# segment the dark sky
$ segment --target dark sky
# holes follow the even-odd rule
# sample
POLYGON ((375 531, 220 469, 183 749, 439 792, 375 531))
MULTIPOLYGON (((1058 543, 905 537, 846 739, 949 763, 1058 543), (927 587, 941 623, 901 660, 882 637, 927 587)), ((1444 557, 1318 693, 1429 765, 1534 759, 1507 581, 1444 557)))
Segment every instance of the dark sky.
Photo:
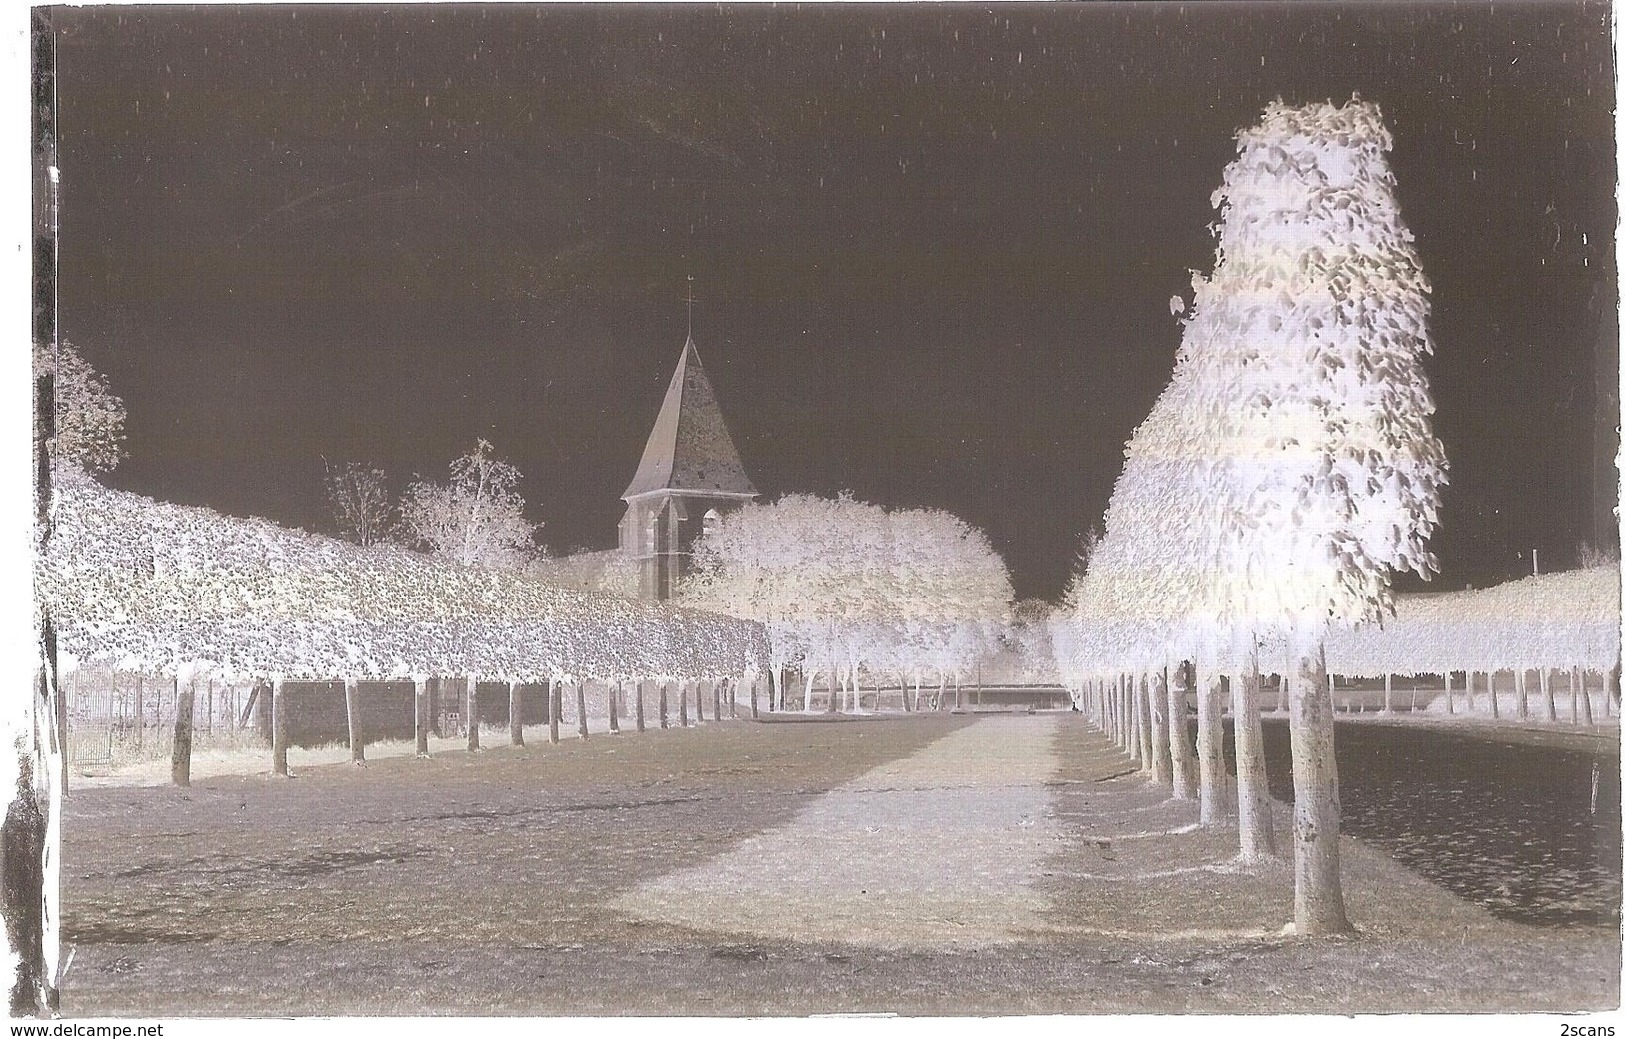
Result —
POLYGON ((1398 195, 1434 288, 1432 384, 1452 475, 1436 547, 1450 587, 1527 574, 1530 547, 1556 569, 1593 533, 1599 384, 1610 429, 1618 415, 1614 76, 1606 4, 1250 4, 1052 6, 117 8, 60 10, 61 327, 128 402, 129 457, 109 482, 147 495, 326 530, 322 461, 373 460, 397 480, 433 475, 482 435, 526 474, 521 488, 553 549, 613 546, 620 505, 683 340, 685 277, 695 276, 695 337, 749 471, 764 493, 850 491, 883 505, 943 507, 986 529, 1009 563, 1020 596, 1060 593, 1079 533, 1101 519, 1129 436, 1168 379, 1180 333, 1167 302, 1213 263, 1210 198, 1241 129, 1271 100, 1376 99, 1394 134, 1398 195))

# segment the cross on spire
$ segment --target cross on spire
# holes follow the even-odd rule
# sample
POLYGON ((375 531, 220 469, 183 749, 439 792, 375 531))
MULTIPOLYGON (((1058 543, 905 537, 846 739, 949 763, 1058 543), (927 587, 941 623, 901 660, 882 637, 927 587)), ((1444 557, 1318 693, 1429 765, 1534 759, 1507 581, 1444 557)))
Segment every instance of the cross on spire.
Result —
POLYGON ((692 274, 687 275, 687 291, 685 297, 687 309, 688 338, 692 341, 692 330, 693 304, 695 300, 693 289, 694 278, 692 274))

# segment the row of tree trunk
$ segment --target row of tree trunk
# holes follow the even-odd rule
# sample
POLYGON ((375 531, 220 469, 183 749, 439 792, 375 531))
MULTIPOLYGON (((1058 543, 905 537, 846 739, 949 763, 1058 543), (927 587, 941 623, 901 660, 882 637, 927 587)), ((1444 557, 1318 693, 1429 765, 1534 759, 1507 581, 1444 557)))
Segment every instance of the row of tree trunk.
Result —
MULTIPOLYGON (((1167 787, 1171 798, 1198 801, 1201 826, 1236 824, 1241 862, 1256 862, 1278 856, 1260 719, 1264 690, 1255 657, 1251 667, 1228 677, 1235 737, 1235 802, 1230 801, 1223 741, 1224 676, 1186 664, 1159 672, 1120 675, 1108 681, 1090 681, 1083 692, 1093 721, 1156 783, 1167 787), (1188 694, 1193 687, 1196 697, 1195 753, 1190 745, 1188 694)), ((1289 710, 1294 787, 1293 830, 1295 929, 1301 935, 1350 931, 1341 890, 1338 842, 1341 820, 1333 727, 1332 683, 1321 652, 1301 658, 1295 677, 1282 679, 1280 690, 1289 710)), ((1574 667, 1569 674, 1569 720, 1575 724, 1594 725, 1585 671, 1574 667)), ((1548 669, 1538 671, 1545 721, 1559 720, 1548 669)), ((1518 719, 1530 716, 1525 671, 1514 671, 1518 719)), ((1603 673, 1605 713, 1614 710, 1614 677, 1603 673)), ((1500 717, 1492 672, 1484 677, 1493 716, 1500 717)), ((1445 673, 1446 711, 1454 713, 1454 675, 1445 673)), ((1474 710, 1475 673, 1465 674, 1467 709, 1474 710)), ((1385 678, 1385 709, 1392 711, 1392 675, 1385 678)))
MULTIPOLYGON (((173 785, 188 786, 190 779, 195 684, 174 682, 177 708, 172 747, 171 778, 173 785)), ((267 688, 271 712, 272 775, 288 776, 288 710, 282 681, 273 679, 267 688)), ((344 688, 351 762, 364 764, 366 746, 358 680, 346 678, 344 688)), ((428 756, 431 721, 430 698, 427 676, 414 679, 415 750, 418 756, 428 756)), ((738 681, 724 680, 710 684, 712 720, 738 718, 738 681)), ((481 748, 478 718, 479 693, 477 675, 468 675, 465 696, 468 750, 477 752, 481 748)), ((509 737, 512 746, 524 746, 521 683, 509 681, 508 685, 510 726, 509 737)), ((559 744, 564 682, 547 682, 549 743, 559 744)), ((585 682, 574 682, 578 738, 588 739, 585 682)), ((620 705, 626 690, 618 681, 610 694, 608 732, 620 733, 620 705)), ((633 684, 634 724, 637 732, 645 732, 645 681, 633 684)), ((658 721, 660 729, 668 729, 668 682, 658 684, 658 721)), ((679 725, 688 728, 689 682, 678 682, 679 725)), ((706 721, 703 683, 695 683, 694 696, 697 723, 706 721)), ((750 717, 758 717, 758 690, 754 680, 750 682, 750 717)))
MULTIPOLYGON (((1239 861, 1247 864, 1278 858, 1273 801, 1269 794, 1261 724, 1263 689, 1255 659, 1253 666, 1229 678, 1235 736, 1236 781, 1232 800, 1223 735, 1224 694, 1227 676, 1188 664, 1147 673, 1124 673, 1108 681, 1090 680, 1084 691, 1091 718, 1153 782, 1166 788, 1171 799, 1197 801, 1200 826, 1237 825, 1239 861), (1191 741, 1189 697, 1195 692, 1195 745, 1191 741)), ((1341 933, 1350 929, 1342 901, 1337 841, 1341 821, 1332 730, 1333 704, 1322 656, 1305 657, 1289 687, 1294 793, 1295 926, 1299 934, 1341 933)))

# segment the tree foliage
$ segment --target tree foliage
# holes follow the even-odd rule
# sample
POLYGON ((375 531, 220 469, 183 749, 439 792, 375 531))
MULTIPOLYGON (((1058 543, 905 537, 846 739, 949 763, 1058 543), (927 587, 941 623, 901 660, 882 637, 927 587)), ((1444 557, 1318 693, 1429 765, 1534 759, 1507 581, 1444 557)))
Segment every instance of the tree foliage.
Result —
POLYGON ((710 679, 750 676, 765 667, 764 637, 756 624, 663 604, 564 590, 516 573, 466 566, 386 544, 364 549, 351 543, 108 489, 86 474, 64 466, 56 476, 56 530, 48 550, 36 559, 36 595, 61 620, 57 635, 66 660, 171 673, 186 666, 228 679, 279 674, 291 679, 389 679, 421 674, 480 674, 530 682, 546 678, 649 679, 710 679))
POLYGON ((109 389, 106 379, 91 366, 71 343, 63 341, 53 350, 36 344, 33 350, 33 368, 36 375, 49 373, 53 376, 55 423, 56 427, 51 449, 54 458, 75 463, 92 472, 109 472, 117 466, 124 454, 126 412, 123 401, 109 389))
POLYGON ((1008 621, 1011 593, 1005 565, 980 531, 939 510, 889 510, 845 496, 835 499, 791 494, 772 504, 748 504, 724 517, 695 544, 694 571, 683 593, 691 603, 761 622, 768 631, 770 657, 776 670, 798 665, 855 684, 860 673, 950 676, 964 673, 984 654, 995 649, 1008 621))
POLYGON ((365 464, 351 461, 336 469, 328 467, 325 480, 328 504, 342 536, 365 547, 380 543, 389 534, 394 508, 388 493, 384 470, 365 464))
POLYGON ((1195 298, 1171 381, 1125 449, 1125 465, 1107 511, 1105 533, 1072 594, 1085 627, 1099 626, 1122 664, 1160 665, 1168 655, 1212 659, 1251 646, 1253 635, 1317 643, 1327 627, 1377 621, 1393 612, 1391 573, 1403 569, 1430 577, 1437 565, 1427 548, 1447 474, 1443 448, 1431 433, 1432 401, 1420 358, 1429 352, 1427 282, 1398 208, 1386 155, 1392 143, 1376 105, 1356 99, 1345 106, 1270 104, 1260 124, 1238 134, 1238 151, 1212 201, 1220 212, 1217 259, 1212 277, 1194 276, 1195 298))
POLYGON ((450 482, 417 481, 409 487, 400 505, 399 533, 408 544, 463 564, 502 568, 521 567, 537 553, 535 534, 539 526, 524 518, 525 501, 514 489, 522 475, 514 466, 493 456, 491 443, 481 438, 474 449, 450 463, 450 482))

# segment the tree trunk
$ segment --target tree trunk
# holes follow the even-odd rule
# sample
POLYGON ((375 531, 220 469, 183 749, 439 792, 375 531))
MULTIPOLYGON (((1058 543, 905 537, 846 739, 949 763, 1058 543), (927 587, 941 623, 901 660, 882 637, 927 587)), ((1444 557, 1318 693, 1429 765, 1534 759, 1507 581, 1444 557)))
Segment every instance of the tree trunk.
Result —
POLYGON ((1516 698, 1516 716, 1518 720, 1526 720, 1528 716, 1526 670, 1520 666, 1514 672, 1516 698))
POLYGON ((287 707, 283 682, 280 676, 274 676, 272 683, 271 694, 273 775, 283 777, 288 776, 287 748, 287 707))
POLYGON ((177 676, 175 681, 176 713, 171 764, 171 782, 177 786, 189 786, 193 727, 193 718, 195 694, 195 683, 189 682, 183 694, 177 676))
POLYGON ((1383 715, 1391 715, 1393 712, 1392 693, 1392 673, 1385 672, 1384 677, 1384 696, 1383 715))
POLYGON ((1495 688, 1495 670, 1486 671, 1486 683, 1492 718, 1499 719, 1500 715, 1498 703, 1498 699, 1495 688))
POLYGON ((562 681, 550 678, 547 683, 548 714, 549 724, 549 743, 555 745, 560 744, 560 716, 562 712, 562 681))
POLYGON ((713 720, 719 722, 722 720, 721 698, 721 682, 714 681, 711 683, 712 695, 713 720))
POLYGON ((206 697, 205 731, 212 735, 212 721, 215 700, 214 695, 214 689, 215 683, 213 678, 208 681, 206 697))
POLYGON ((59 853, 62 808, 61 767, 57 760, 64 756, 64 732, 57 727, 56 701, 62 697, 54 629, 49 612, 42 610, 43 618, 37 633, 39 655, 27 711, 22 723, 32 734, 18 739, 14 746, 18 771, 15 788, 0 831, 5 880, 0 889, 9 950, 15 957, 9 999, 10 1016, 53 1017, 59 1006, 60 919, 62 910, 60 871, 52 866, 59 853))
POLYGON ((1165 681, 1168 688, 1168 723, 1173 785, 1172 797, 1178 800, 1194 800, 1198 797, 1197 782, 1198 772, 1194 749, 1190 741, 1188 718, 1188 693, 1184 685, 1182 669, 1164 669, 1165 681))
POLYGON ((828 670, 829 681, 828 686, 828 701, 826 708, 826 714, 835 714, 838 710, 838 698, 837 685, 839 680, 837 667, 831 666, 828 670))
MULTIPOLYGON (((1574 705, 1579 706, 1583 714, 1583 723, 1589 727, 1594 725, 1594 721, 1586 683, 1584 670, 1579 667, 1572 667, 1570 676, 1571 698, 1574 705)), ((1577 725, 1580 720, 1577 716, 1574 720, 1577 725)))
POLYGON ((1464 673, 1464 684, 1467 703, 1467 710, 1469 714, 1475 713, 1476 707, 1474 692, 1474 672, 1469 670, 1464 673))
POLYGON ((1144 672, 1136 676, 1135 684, 1137 705, 1141 718, 1141 753, 1142 769, 1154 772, 1155 747, 1156 741, 1153 729, 1151 695, 1148 675, 1144 672))
POLYGON ((524 747, 523 722, 523 698, 522 685, 519 681, 510 679, 509 688, 510 740, 511 746, 524 747))
MULTIPOLYGON (((753 721, 759 718, 758 701, 758 695, 759 676, 752 676, 750 683, 750 716, 753 721)), ((773 681, 771 670, 769 676, 769 700, 771 705, 773 697, 773 681)))
POLYGON ((646 731, 644 704, 644 681, 640 679, 634 685, 635 730, 640 733, 646 731))
POLYGON ((1132 675, 1125 675, 1123 681, 1127 726, 1128 752, 1130 761, 1144 769, 1149 768, 1149 762, 1145 761, 1142 754, 1142 730, 1143 720, 1140 701, 1132 675))
POLYGON ((618 707, 618 702, 620 694, 620 685, 618 681, 610 690, 608 700, 608 732, 615 734, 619 734, 618 707))
POLYGON ((1544 701, 1546 716, 1545 721, 1556 723, 1557 715, 1554 696, 1550 681, 1550 668, 1541 668, 1538 673, 1541 693, 1544 701))
POLYGON ((479 728, 479 704, 476 673, 469 673, 466 678, 465 702, 466 706, 467 750, 472 751, 480 751, 479 728))
POLYGON ((428 742, 430 723, 430 710, 428 676, 414 676, 415 713, 414 728, 416 746, 415 751, 417 755, 426 757, 429 753, 428 742))
POLYGON ((704 696, 706 683, 696 681, 694 685, 695 712, 696 716, 695 720, 697 725, 705 722, 704 705, 704 696))
POLYGON ((1204 826, 1218 825, 1230 817, 1227 794, 1227 771, 1225 765, 1222 720, 1222 687, 1219 675, 1206 668, 1198 667, 1196 675, 1198 718, 1197 749, 1199 776, 1200 823, 1204 826))
POLYGON ((138 672, 136 676, 136 683, 134 691, 137 751, 142 750, 144 743, 145 716, 144 703, 143 674, 138 672))
MULTIPOLYGON (((725 683, 730 720, 737 720, 737 682, 729 678, 725 683)), ((755 680, 753 676, 752 683, 752 703, 755 699, 755 680)))
POLYGON ((1119 692, 1120 676, 1114 676, 1109 682, 1103 681, 1103 694, 1106 710, 1106 731, 1108 738, 1114 746, 1125 747, 1120 737, 1121 731, 1119 692))
POLYGON ((1446 709, 1448 715, 1455 715, 1453 684, 1453 672, 1447 669, 1443 675, 1444 681, 1446 709))
POLYGON ((1231 679, 1231 687, 1234 695, 1233 718, 1236 750, 1237 808, 1241 859, 1246 863, 1276 856, 1273 822, 1273 804, 1270 797, 1260 714, 1262 683, 1255 650, 1244 673, 1231 679))
POLYGON ((688 701, 687 684, 685 680, 678 683, 679 699, 679 723, 681 727, 686 728, 689 724, 687 703, 688 701))
POLYGON ((1300 659, 1291 697, 1291 752, 1294 787, 1294 818, 1295 932, 1300 936, 1346 933, 1352 930, 1346 915, 1341 885, 1339 841, 1341 815, 1335 749, 1333 701, 1324 665, 1324 647, 1300 659))
POLYGON ((658 707, 659 725, 662 730, 669 729, 668 706, 668 683, 661 681, 659 687, 658 707))
POLYGON ((580 739, 585 740, 589 737, 588 729, 585 688, 586 683, 585 679, 578 679, 575 684, 576 688, 577 734, 580 739))
POLYGON ((1164 676, 1161 672, 1148 675, 1152 747, 1152 780, 1163 787, 1171 787, 1172 779, 1168 719, 1168 697, 1164 676))
POLYGON ((344 684, 348 735, 351 763, 362 764, 365 760, 365 742, 362 732, 361 706, 359 700, 359 682, 353 678, 345 678, 344 684))

